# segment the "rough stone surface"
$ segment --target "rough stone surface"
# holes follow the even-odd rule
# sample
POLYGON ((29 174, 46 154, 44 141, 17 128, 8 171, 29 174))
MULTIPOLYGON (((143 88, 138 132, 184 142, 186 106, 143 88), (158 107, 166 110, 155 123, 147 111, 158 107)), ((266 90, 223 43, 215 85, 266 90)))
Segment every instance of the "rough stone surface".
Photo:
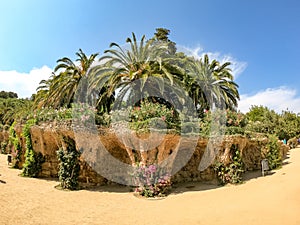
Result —
MULTIPOLYGON (((97 162, 97 157, 101 157, 101 154, 92 147, 98 144, 94 141, 100 141, 110 155, 125 164, 133 165, 137 162, 143 162, 144 164, 163 163, 167 160, 171 160, 171 165, 176 167, 177 163, 181 166, 181 159, 189 161, 177 172, 172 177, 172 182, 199 181, 215 181, 216 177, 213 167, 209 165, 216 159, 228 165, 232 160, 231 146, 234 145, 240 150, 242 158, 246 171, 253 170, 257 170, 261 168, 261 161, 267 154, 266 144, 269 140, 265 139, 251 139, 241 136, 224 136, 221 141, 216 139, 209 140, 201 138, 191 140, 196 141, 194 149, 191 150, 192 145, 186 140, 181 140, 180 136, 173 134, 167 134, 157 142, 157 146, 152 149, 143 151, 136 151, 132 148, 141 149, 145 149, 145 145, 143 146, 137 140, 133 140, 131 145, 123 141, 117 133, 110 129, 99 129, 96 138, 91 138, 96 135, 86 130, 77 130, 76 135, 81 137, 78 141, 76 138, 73 130, 70 125, 42 124, 31 128, 32 145, 34 150, 43 154, 46 162, 42 164, 42 170, 39 177, 58 177, 58 161, 56 151, 65 146, 64 145, 62 137, 68 137, 77 140, 77 145, 90 149, 89 155, 85 152, 81 155, 80 162, 81 169, 79 178, 81 182, 92 183, 101 185, 110 183, 107 179, 98 174, 91 166, 97 162), (211 158, 206 150, 207 146, 213 146, 213 152, 215 152, 216 158, 211 158), (182 148, 178 149, 178 143, 182 148)), ((21 134, 22 128, 19 124, 15 129, 23 148, 25 149, 25 144, 21 134)), ((286 156, 289 147, 280 142, 280 152, 282 157, 286 156)), ((0 142, 8 141, 8 132, 0 132, 0 142)), ((23 151, 22 161, 24 162, 24 150, 23 151)), ((110 165, 103 165, 108 167, 110 165)))

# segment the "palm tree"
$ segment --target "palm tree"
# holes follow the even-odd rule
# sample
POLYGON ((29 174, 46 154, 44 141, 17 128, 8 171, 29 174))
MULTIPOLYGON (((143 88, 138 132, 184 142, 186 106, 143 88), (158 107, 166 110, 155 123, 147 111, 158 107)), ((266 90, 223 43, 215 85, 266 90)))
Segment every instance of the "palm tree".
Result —
POLYGON ((216 59, 209 63, 209 56, 204 54, 204 58, 191 60, 190 59, 186 65, 186 73, 183 77, 182 81, 184 86, 192 99, 197 109, 200 113, 205 109, 215 106, 224 107, 228 108, 233 109, 237 106, 237 100, 239 99, 238 86, 233 80, 233 77, 229 68, 228 67, 231 63, 227 62, 221 65, 216 59))
POLYGON ((120 94, 120 99, 124 99, 125 96, 133 97, 136 93, 133 93, 133 88, 140 93, 147 91, 144 88, 146 84, 151 84, 146 87, 149 87, 157 89, 157 91, 163 92, 165 79, 167 80, 172 84, 174 80, 170 64, 168 64, 162 56, 168 51, 168 45, 164 42, 158 42, 152 39, 145 41, 145 36, 142 36, 141 40, 138 44, 135 34, 132 32, 132 38, 127 38, 126 42, 129 43, 129 49, 123 48, 119 45, 115 43, 110 44, 110 49, 104 52, 106 55, 99 59, 100 65, 91 69, 90 84, 90 90, 100 89, 101 95, 98 102, 100 105, 104 105, 107 101, 107 99, 113 98, 117 89, 120 94), (148 79, 150 78, 157 78, 155 79, 148 79))
POLYGON ((36 102, 39 107, 44 106, 50 106, 56 108, 64 105, 69 106, 73 102, 75 93, 78 89, 79 84, 86 75, 88 70, 99 53, 93 54, 88 57, 86 55, 80 48, 76 54, 77 56, 76 62, 74 62, 70 59, 66 57, 62 58, 57 61, 58 65, 56 66, 52 75, 49 80, 44 80, 40 82, 40 86, 37 88, 38 92, 36 98, 36 102))
POLYGON ((6 99, 0 99, 0 123, 10 125, 16 120, 20 120, 27 119, 27 117, 31 114, 32 110, 32 105, 33 105, 31 100, 27 99, 8 98, 6 99))

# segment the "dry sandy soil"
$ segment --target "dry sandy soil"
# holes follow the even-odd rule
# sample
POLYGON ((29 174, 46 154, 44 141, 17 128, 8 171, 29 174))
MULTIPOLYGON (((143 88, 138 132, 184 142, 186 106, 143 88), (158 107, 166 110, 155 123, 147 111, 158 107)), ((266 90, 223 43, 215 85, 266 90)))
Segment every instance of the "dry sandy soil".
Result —
POLYGON ((59 182, 52 180, 25 178, 18 176, 21 171, 8 168, 5 155, 0 155, 0 225, 23 224, 50 224, 79 225, 88 224, 125 224, 132 225, 149 224, 153 225, 160 224, 201 224, 205 225, 214 224, 244 225, 251 224, 275 225, 279 224, 290 225, 300 225, 300 148, 291 149, 282 169, 275 171, 270 175, 262 177, 259 172, 248 173, 244 184, 233 186, 232 185, 223 187, 198 183, 183 184, 174 189, 173 193, 166 198, 149 200, 135 197, 127 187, 100 187, 92 190, 68 191, 61 191, 54 188, 59 182))

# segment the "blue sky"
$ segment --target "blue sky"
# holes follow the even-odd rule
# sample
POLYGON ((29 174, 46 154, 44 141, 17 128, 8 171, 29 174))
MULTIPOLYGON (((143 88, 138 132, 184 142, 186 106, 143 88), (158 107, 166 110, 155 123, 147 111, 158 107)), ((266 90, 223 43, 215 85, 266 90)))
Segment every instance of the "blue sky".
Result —
POLYGON ((12 0, 0 2, 0 89, 16 91, 21 97, 29 97, 34 91, 39 81, 49 76, 58 59, 65 56, 75 59, 75 53, 81 47, 85 53, 89 54, 97 52, 102 53, 113 42, 123 44, 132 31, 139 37, 144 34, 150 38, 158 27, 164 27, 171 30, 170 39, 179 45, 185 47, 201 55, 205 52, 220 60, 228 60, 234 63, 234 69, 241 96, 240 110, 245 111, 252 105, 265 105, 280 112, 287 108, 296 112, 300 112, 300 90, 298 82, 300 74, 298 67, 300 58, 300 2, 296 0, 241 0, 179 1, 175 0, 169 1, 135 1, 131 0, 123 1, 111 0, 107 1, 87 0, 43 0, 12 0))

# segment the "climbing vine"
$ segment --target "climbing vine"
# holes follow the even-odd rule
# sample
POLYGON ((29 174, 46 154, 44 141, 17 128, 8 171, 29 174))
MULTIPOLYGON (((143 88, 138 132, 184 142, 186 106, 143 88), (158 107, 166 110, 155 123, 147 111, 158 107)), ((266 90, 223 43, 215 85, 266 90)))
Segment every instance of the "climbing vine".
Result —
POLYGON ((12 145, 13 148, 12 149, 9 153, 11 153, 13 159, 12 162, 12 167, 15 168, 19 169, 20 167, 21 158, 22 152, 22 148, 15 130, 15 124, 16 124, 15 122, 10 126, 9 131, 9 144, 12 145))
POLYGON ((22 175, 22 176, 31 177, 37 177, 40 172, 42 168, 42 166, 41 166, 44 161, 44 159, 43 155, 39 152, 38 153, 33 150, 32 145, 32 141, 31 139, 30 128, 37 122, 33 119, 29 119, 26 123, 23 128, 22 135, 25 139, 25 161, 23 166, 22 175))
POLYGON ((8 143, 9 142, 3 141, 5 142, 1 142, 1 154, 6 154, 6 150, 8 143))
POLYGON ((231 158, 232 162, 228 165, 226 165, 222 162, 219 161, 215 163, 214 168, 214 169, 221 184, 224 185, 228 183, 234 184, 241 183, 242 179, 241 175, 244 171, 244 166, 242 160, 241 154, 238 148, 238 146, 233 144, 231 147, 231 158))
POLYGON ((57 155, 59 162, 59 172, 58 172, 60 184, 61 188, 64 189, 74 190, 78 189, 79 184, 78 181, 79 174, 80 170, 80 166, 79 161, 80 152, 76 150, 75 141, 72 139, 67 137, 63 137, 63 141, 65 144, 65 149, 61 148, 57 151, 57 155))

